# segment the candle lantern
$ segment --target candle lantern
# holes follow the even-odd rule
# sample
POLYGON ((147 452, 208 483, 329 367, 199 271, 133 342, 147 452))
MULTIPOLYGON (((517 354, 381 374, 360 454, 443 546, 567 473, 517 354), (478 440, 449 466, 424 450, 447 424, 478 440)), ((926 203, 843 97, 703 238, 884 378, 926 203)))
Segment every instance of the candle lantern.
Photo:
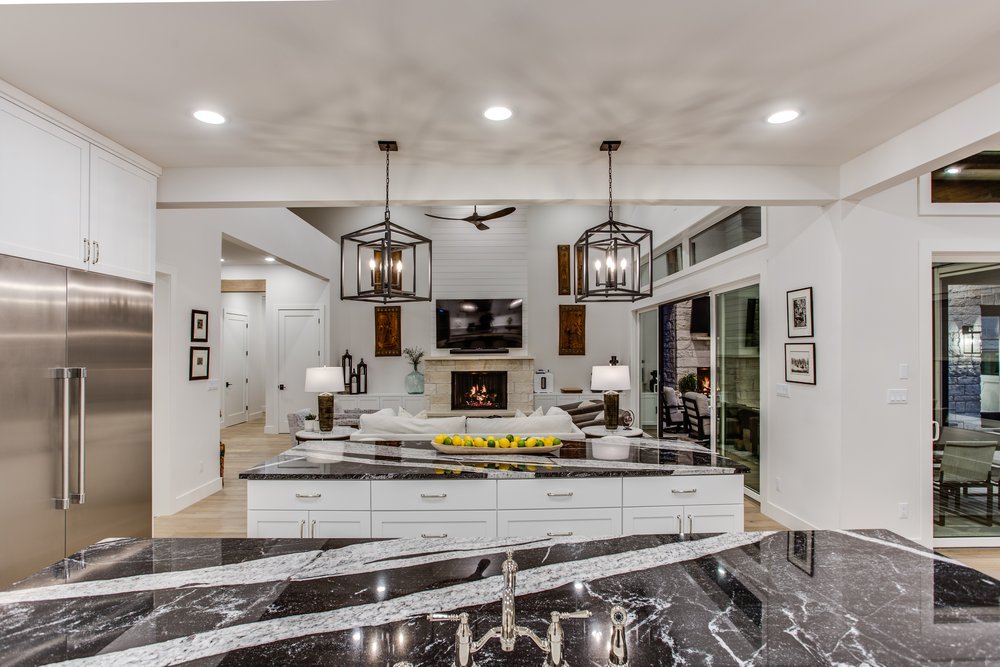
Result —
POLYGON ((367 394, 368 388, 368 367, 362 357, 357 367, 358 389, 357 393, 362 394, 367 394))
POLYGON ((345 349, 345 352, 341 359, 342 369, 346 387, 345 388, 347 394, 352 393, 350 379, 354 370, 353 359, 348 350, 345 349))

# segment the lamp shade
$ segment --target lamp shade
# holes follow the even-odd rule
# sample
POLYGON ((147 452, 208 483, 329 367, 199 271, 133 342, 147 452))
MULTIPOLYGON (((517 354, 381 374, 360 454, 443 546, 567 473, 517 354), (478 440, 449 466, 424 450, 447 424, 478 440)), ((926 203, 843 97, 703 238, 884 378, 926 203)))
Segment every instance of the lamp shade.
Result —
POLYGON ((319 392, 321 393, 344 391, 345 387, 343 369, 340 367, 325 367, 311 367, 306 369, 304 392, 319 392))
POLYGON ((617 366, 594 366, 592 369, 592 378, 591 389, 596 391, 613 390, 617 391, 630 389, 631 386, 629 368, 628 366, 619 365, 617 366))

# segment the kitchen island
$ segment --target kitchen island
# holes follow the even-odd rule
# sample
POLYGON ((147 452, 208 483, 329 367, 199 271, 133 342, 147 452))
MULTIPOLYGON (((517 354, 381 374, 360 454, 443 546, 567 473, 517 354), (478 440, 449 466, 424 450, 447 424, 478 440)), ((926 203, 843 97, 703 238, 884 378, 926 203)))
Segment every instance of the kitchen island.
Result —
POLYGON ((522 449, 494 454, 472 447, 460 454, 441 454, 427 442, 305 442, 240 474, 248 483, 248 536, 281 538, 452 537, 560 536, 737 532, 743 529, 743 476, 746 466, 717 455, 700 445, 679 441, 621 437, 569 442, 552 454, 533 455, 522 449))
MULTIPOLYGON (((626 609, 625 644, 632 667, 671 665, 987 665, 1000 663, 1000 582, 885 531, 820 531, 676 536, 643 535, 608 538, 460 538, 445 542, 420 539, 381 540, 125 539, 101 542, 0 593, 0 664, 37 665, 72 660, 74 665, 392 665, 449 666, 454 656, 456 622, 430 623, 427 614, 467 612, 474 637, 501 623, 501 568, 508 549, 517 563, 516 622, 544 638, 551 611, 590 611, 592 617, 562 620, 564 659, 575 667, 607 664, 612 631, 610 612, 616 604, 626 609)), ((540 666, 543 654, 523 636, 509 654, 491 640, 474 656, 479 665, 540 666)))

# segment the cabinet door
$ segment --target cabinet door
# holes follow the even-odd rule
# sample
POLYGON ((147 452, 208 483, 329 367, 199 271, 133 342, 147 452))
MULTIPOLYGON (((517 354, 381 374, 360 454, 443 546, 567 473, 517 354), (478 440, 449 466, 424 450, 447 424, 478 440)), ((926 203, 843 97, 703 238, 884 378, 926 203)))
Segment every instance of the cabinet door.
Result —
POLYGON ((497 524, 496 511, 464 511, 372 511, 372 537, 380 538, 419 537, 445 539, 451 537, 496 537, 497 524))
POLYGON ((708 533, 743 532, 744 510, 742 503, 738 504, 720 505, 692 505, 684 506, 685 517, 684 521, 686 532, 693 533, 708 533))
POLYGON ((310 511, 308 536, 315 538, 371 538, 371 513, 367 511, 310 511))
POLYGON ((154 230, 156 191, 156 177, 98 147, 92 145, 90 157, 90 206, 91 270, 127 278, 153 282, 155 261, 154 230))
POLYGON ((291 510, 249 510, 247 516, 247 536, 251 538, 294 538, 307 537, 308 512, 291 510))
POLYGON ((622 511, 620 507, 607 508, 540 510, 503 510, 497 512, 498 535, 502 537, 515 536, 537 536, 556 537, 620 535, 622 531, 622 511))
POLYGON ((81 269, 85 268, 83 239, 87 236, 88 188, 87 182, 89 145, 85 140, 5 100, 0 98, 0 253, 53 263, 81 269))
POLYGON ((684 508, 680 506, 666 506, 662 507, 623 507, 623 534, 677 534, 681 532, 684 519, 684 508))

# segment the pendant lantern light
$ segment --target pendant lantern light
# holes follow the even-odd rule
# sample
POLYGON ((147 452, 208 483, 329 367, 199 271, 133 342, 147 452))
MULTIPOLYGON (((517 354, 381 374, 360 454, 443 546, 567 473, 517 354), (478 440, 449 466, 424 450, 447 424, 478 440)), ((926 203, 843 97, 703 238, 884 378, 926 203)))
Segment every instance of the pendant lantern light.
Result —
POLYGON ((430 239, 394 223, 390 220, 389 199, 389 155, 398 150, 397 142, 388 140, 379 140, 379 149, 386 153, 385 208, 383 221, 341 237, 341 299, 382 303, 430 301, 432 289, 431 270, 432 260, 430 239))
POLYGON ((578 290, 575 297, 576 302, 600 302, 633 301, 652 296, 651 263, 652 231, 614 220, 612 189, 612 153, 620 148, 621 142, 616 140, 606 140, 601 145, 601 150, 608 153, 608 180, 609 186, 608 221, 586 230, 575 243, 576 275, 580 277, 578 290))

